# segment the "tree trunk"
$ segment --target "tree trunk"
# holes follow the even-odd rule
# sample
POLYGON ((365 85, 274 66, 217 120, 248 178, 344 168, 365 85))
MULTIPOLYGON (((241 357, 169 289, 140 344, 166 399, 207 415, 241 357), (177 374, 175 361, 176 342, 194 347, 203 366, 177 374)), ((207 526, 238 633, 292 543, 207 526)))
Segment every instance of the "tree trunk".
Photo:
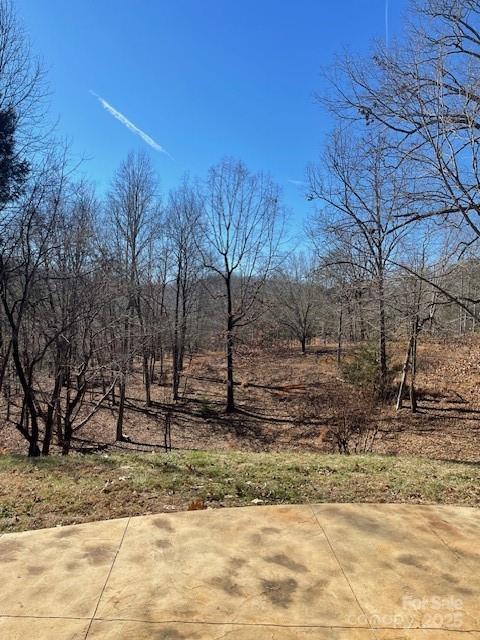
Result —
POLYGON ((340 306, 340 309, 338 321, 337 347, 337 365, 340 365, 341 360, 342 356, 342 343, 343 321, 343 306, 340 306))
POLYGON ((159 346, 160 363, 160 367, 158 379, 158 386, 162 386, 164 381, 164 351, 162 343, 160 343, 159 346))
POLYGON ((123 441, 124 438, 123 433, 123 425, 124 415, 125 399, 126 391, 125 376, 123 373, 120 378, 119 391, 119 407, 117 420, 116 427, 116 441, 123 441))
POLYGON ((39 435, 37 409, 35 405, 34 392, 31 378, 31 374, 27 377, 21 360, 18 342, 18 334, 15 330, 12 337, 12 356, 16 372, 22 388, 24 396, 25 417, 27 420, 30 415, 31 423, 31 430, 21 428, 20 431, 29 442, 29 446, 28 457, 34 457, 40 456, 41 452, 38 443, 39 435))
POLYGON ((230 413, 235 411, 234 392, 234 379, 233 356, 233 335, 232 330, 229 326, 227 333, 227 395, 226 412, 230 413))
POLYGON ((57 405, 55 413, 55 423, 57 442, 58 446, 63 446, 63 431, 62 427, 61 414, 60 399, 57 400, 57 405))
POLYGON ((3 383, 9 360, 10 356, 11 346, 11 340, 10 342, 5 353, 3 354, 2 359, 2 363, 0 367, 0 391, 1 391, 3 387, 3 383))
POLYGON ((62 451, 62 455, 65 456, 69 454, 71 447, 71 443, 73 432, 71 423, 68 418, 65 422, 63 433, 62 451))
MULTIPOLYGON (((29 446, 28 457, 38 457, 42 454, 38 443, 39 439, 38 419, 35 409, 32 413, 30 410, 31 429, 29 441, 29 446)), ((26 416, 30 415, 28 410, 27 410, 26 416)))
POLYGON ((174 318, 174 330, 172 350, 172 392, 174 401, 178 400, 179 378, 179 320, 180 298, 180 265, 177 270, 176 287, 175 307, 174 318))
POLYGON ((233 333, 234 327, 232 311, 232 297, 230 280, 227 280, 227 337, 226 341, 227 363, 227 393, 226 412, 231 413, 235 411, 234 390, 234 372, 233 357, 234 337, 233 333))
POLYGON ((409 341, 405 359, 403 364, 402 371, 402 375, 398 393, 397 397, 396 408, 397 412, 402 407, 404 390, 407 378, 410 361, 411 352, 413 343, 413 334, 412 334, 409 341))
POLYGON ((61 369, 61 367, 58 363, 55 369, 55 382, 54 387, 47 412, 45 423, 44 437, 42 445, 42 456, 48 456, 49 454, 50 447, 53 434, 53 428, 55 419, 60 409, 60 400, 63 384, 63 375, 61 369))
POLYGON ((149 357, 146 349, 144 349, 143 356, 143 370, 144 380, 146 399, 146 405, 147 407, 151 406, 151 382, 149 366, 149 357))
POLYGON ((29 457, 38 457, 42 454, 38 445, 38 435, 36 440, 33 436, 29 442, 28 458, 29 457))
POLYGON ((379 355, 379 368, 378 373, 379 393, 381 397, 384 397, 386 389, 387 379, 387 366, 386 343, 386 327, 385 312, 384 285, 383 272, 380 272, 378 280, 378 311, 379 315, 378 320, 379 324, 378 328, 379 332, 379 341, 378 345, 379 355))
POLYGON ((44 437, 42 445, 42 456, 48 456, 53 433, 53 420, 54 414, 52 414, 52 418, 47 421, 45 428, 44 437))
POLYGON ((417 410, 417 403, 415 381, 416 383, 416 365, 417 343, 417 336, 418 330, 415 322, 415 327, 413 336, 412 349, 412 354, 410 366, 411 371, 410 374, 410 396, 411 410, 414 414, 417 410))

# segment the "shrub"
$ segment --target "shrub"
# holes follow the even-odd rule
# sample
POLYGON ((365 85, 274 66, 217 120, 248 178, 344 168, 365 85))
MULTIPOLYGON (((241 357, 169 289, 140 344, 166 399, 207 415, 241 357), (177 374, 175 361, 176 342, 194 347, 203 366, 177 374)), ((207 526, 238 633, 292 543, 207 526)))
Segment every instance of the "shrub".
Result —
POLYGON ((327 438, 331 440, 339 452, 343 454, 371 452, 378 433, 378 427, 372 422, 372 417, 375 407, 375 398, 372 393, 361 389, 350 389, 346 388, 336 399, 331 407, 332 416, 329 423, 327 434, 327 438))
POLYGON ((333 448, 340 453, 345 454, 370 452, 376 440, 379 430, 372 418, 377 402, 375 395, 365 387, 356 387, 352 385, 339 382, 335 388, 330 390, 323 389, 311 394, 304 398, 298 408, 297 422, 306 423, 314 421, 321 425, 327 425, 325 441, 330 442, 333 448))
MULTIPOLYGON (((355 353, 353 360, 344 364, 341 368, 342 374, 346 382, 363 389, 379 398, 379 366, 377 349, 375 344, 367 343, 355 353)), ((393 382, 397 371, 387 361, 387 378, 385 382, 384 395, 383 399, 389 396, 393 386, 393 382)))

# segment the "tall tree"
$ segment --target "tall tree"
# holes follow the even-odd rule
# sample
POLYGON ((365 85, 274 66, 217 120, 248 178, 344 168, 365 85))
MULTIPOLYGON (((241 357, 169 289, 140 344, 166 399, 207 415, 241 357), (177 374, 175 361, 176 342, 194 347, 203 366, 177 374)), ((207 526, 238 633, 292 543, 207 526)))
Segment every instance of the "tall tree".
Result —
POLYGON ((187 334, 195 300, 195 293, 198 288, 201 272, 200 258, 195 237, 201 222, 201 201, 196 190, 185 180, 177 190, 171 192, 167 209, 167 222, 166 229, 172 261, 172 283, 174 299, 171 324, 172 340, 172 391, 174 400, 178 399, 181 372, 183 368, 186 345, 187 334))
POLYGON ((378 390, 380 394, 384 394, 387 378, 386 276, 404 233, 398 226, 397 216, 401 213, 405 195, 405 175, 392 169, 389 162, 388 146, 384 138, 373 135, 356 140, 351 135, 347 137, 343 132, 337 131, 333 135, 320 164, 310 166, 308 175, 310 190, 308 198, 322 202, 322 208, 315 226, 328 239, 329 255, 331 260, 333 245, 338 249, 338 258, 332 257, 340 264, 347 264, 363 270, 371 279, 375 287, 377 307, 378 390))
POLYGON ((30 353, 27 360, 22 348, 23 328, 36 292, 36 285, 42 277, 42 268, 51 247, 49 237, 57 212, 58 197, 63 185, 63 157, 46 144, 45 135, 48 128, 45 112, 45 93, 44 76, 39 62, 31 53, 29 42, 17 17, 12 3, 8 0, 0 0, 0 279, 0 297, 2 310, 0 344, 0 388, 3 383, 5 371, 10 359, 23 393, 22 415, 15 425, 29 443, 29 455, 40 455, 38 418, 41 410, 33 388, 32 364, 35 359, 30 353))
POLYGON ((117 440, 123 440, 123 420, 127 380, 136 350, 136 342, 140 342, 146 401, 147 406, 151 404, 151 380, 149 360, 150 341, 144 315, 144 307, 142 293, 142 274, 155 227, 158 223, 159 208, 156 193, 156 181, 153 168, 147 155, 130 153, 114 176, 107 203, 109 217, 112 225, 114 253, 119 272, 119 277, 124 286, 121 313, 124 319, 124 327, 121 352, 119 356, 120 382, 119 412, 117 423, 117 440))
POLYGON ((202 255, 204 266, 220 279, 223 286, 227 380, 226 413, 235 412, 234 385, 234 352, 236 331, 258 317, 261 295, 266 279, 279 262, 279 235, 282 209, 279 190, 269 177, 261 173, 254 174, 240 161, 226 159, 210 169, 204 192, 204 221, 199 248, 202 255))

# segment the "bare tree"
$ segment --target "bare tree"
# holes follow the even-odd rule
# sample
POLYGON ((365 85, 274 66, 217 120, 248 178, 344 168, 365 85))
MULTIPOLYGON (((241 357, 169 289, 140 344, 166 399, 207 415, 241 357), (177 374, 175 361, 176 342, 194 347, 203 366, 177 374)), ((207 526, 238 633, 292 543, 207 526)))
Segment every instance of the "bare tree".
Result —
POLYGON ((323 237, 328 238, 328 257, 332 259, 332 248, 336 248, 337 257, 333 260, 338 264, 345 264, 363 270, 371 279, 375 287, 377 304, 378 365, 378 387, 380 395, 384 394, 387 378, 386 276, 391 262, 394 258, 402 238, 402 230, 398 228, 397 217, 402 210, 406 176, 398 171, 392 171, 388 161, 388 146, 382 137, 365 137, 356 141, 338 130, 332 137, 321 164, 311 166, 308 173, 311 200, 318 200, 324 205, 316 222, 316 228, 323 237))
POLYGON ((131 153, 121 165, 114 177, 108 199, 107 207, 112 226, 114 249, 120 279, 124 286, 120 312, 124 319, 124 327, 119 366, 120 373, 119 406, 117 425, 117 440, 123 440, 122 430, 127 380, 135 353, 135 340, 139 337, 141 352, 146 401, 148 407, 151 403, 151 380, 149 364, 150 342, 145 323, 142 293, 142 270, 145 266, 145 262, 159 212, 154 171, 147 155, 131 153))
POLYGON ((68 454, 74 433, 85 426, 105 401, 114 382, 95 401, 92 409, 87 409, 86 391, 96 387, 105 367, 112 368, 108 358, 108 346, 105 340, 107 328, 102 321, 102 307, 109 304, 114 292, 108 280, 109 272, 104 270, 96 252, 95 217, 98 207, 93 192, 83 185, 73 185, 73 193, 62 205, 52 233, 53 247, 45 267, 45 303, 36 307, 40 314, 38 334, 42 335, 45 330, 42 324, 48 327, 47 334, 53 334, 55 338, 50 344, 47 354, 51 361, 52 375, 47 377, 46 389, 42 379, 36 380, 36 385, 46 404, 44 435, 42 453, 47 456, 50 447, 53 429, 55 424, 59 444, 64 454, 68 454))
MULTIPOLYGON (((5 248, 11 239, 11 229, 20 210, 14 205, 22 195, 27 186, 27 179, 31 174, 40 148, 44 133, 44 100, 45 92, 44 75, 39 61, 31 54, 29 42, 17 17, 12 3, 8 0, 0 0, 0 235, 10 240, 5 242, 5 248)), ((0 332, 0 390, 11 353, 11 341, 8 336, 8 330, 0 332)))
POLYGON ((399 410, 403 405, 405 389, 408 383, 411 412, 417 412, 417 395, 416 386, 417 364, 417 351, 420 334, 427 325, 432 328, 439 300, 438 290, 427 281, 435 281, 434 271, 428 263, 431 251, 428 245, 428 238, 424 238, 423 242, 418 238, 418 246, 411 248, 409 261, 411 266, 408 272, 404 271, 399 274, 398 291, 398 299, 403 303, 403 307, 400 311, 403 315, 408 341, 402 368, 402 372, 397 396, 396 409, 399 410), (424 276, 420 279, 416 274, 424 276))
POLYGON ((171 325, 172 335, 172 389, 173 399, 177 400, 179 395, 180 377, 183 369, 188 329, 195 302, 195 294, 198 288, 201 270, 201 263, 195 236, 201 223, 201 202, 197 192, 186 179, 177 190, 171 192, 167 210, 167 222, 166 229, 172 261, 172 282, 174 301, 171 325))
POLYGON ((299 341, 302 353, 306 355, 306 346, 315 335, 317 331, 317 314, 320 301, 318 276, 314 264, 303 254, 292 254, 273 281, 274 309, 273 307, 274 320, 286 329, 290 337, 294 338, 299 341))
MULTIPOLYGON (((442 225, 450 225, 463 231, 458 242, 451 245, 450 254, 459 258, 478 241, 480 234, 480 202, 478 197, 480 136, 480 4, 477 0, 421 0, 415 4, 409 28, 399 46, 388 48, 378 44, 373 55, 364 61, 346 55, 330 76, 334 89, 328 98, 319 98, 344 120, 362 120, 373 128, 378 124, 388 130, 392 150, 395 154, 397 165, 410 165, 413 176, 407 187, 408 205, 401 213, 399 223, 407 224, 419 220, 433 220, 442 225)), ((472 313, 477 301, 455 296, 456 300, 472 313)))
POLYGON ((266 280, 279 261, 279 238, 281 211, 279 188, 264 173, 252 174, 242 162, 226 159, 210 169, 205 187, 204 202, 204 222, 199 246, 205 267, 218 277, 223 285, 225 307, 225 334, 227 369, 227 389, 226 412, 235 412, 234 387, 234 355, 235 337, 237 329, 250 323, 258 316, 262 290, 266 280))
POLYGON ((58 219, 65 178, 63 157, 59 159, 54 156, 48 159, 42 172, 36 171, 24 195, 15 202, 13 214, 10 218, 9 233, 3 235, 0 256, 0 299, 9 333, 11 355, 15 372, 23 393, 22 410, 15 426, 29 443, 29 456, 40 455, 39 442, 40 433, 39 422, 44 414, 35 386, 35 371, 43 360, 50 346, 58 336, 58 330, 52 330, 47 326, 42 328, 40 336, 28 324, 30 320, 41 318, 34 309, 44 302, 47 294, 48 264, 54 246, 52 242, 53 232, 58 219))

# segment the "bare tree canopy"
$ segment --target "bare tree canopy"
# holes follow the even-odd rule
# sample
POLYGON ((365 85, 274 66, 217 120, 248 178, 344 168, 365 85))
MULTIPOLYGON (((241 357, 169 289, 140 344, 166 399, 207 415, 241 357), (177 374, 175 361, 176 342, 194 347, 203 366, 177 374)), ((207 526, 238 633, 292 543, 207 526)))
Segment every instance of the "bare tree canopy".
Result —
POLYGON ((253 321, 261 312, 260 298, 266 279, 275 268, 280 258, 279 251, 282 209, 279 190, 269 177, 263 174, 252 174, 242 162, 227 159, 211 168, 206 182, 204 196, 204 223, 202 229, 202 240, 199 246, 205 267, 221 279, 224 289, 227 368, 227 396, 226 409, 228 413, 235 410, 233 365, 235 334, 236 329, 253 321))

